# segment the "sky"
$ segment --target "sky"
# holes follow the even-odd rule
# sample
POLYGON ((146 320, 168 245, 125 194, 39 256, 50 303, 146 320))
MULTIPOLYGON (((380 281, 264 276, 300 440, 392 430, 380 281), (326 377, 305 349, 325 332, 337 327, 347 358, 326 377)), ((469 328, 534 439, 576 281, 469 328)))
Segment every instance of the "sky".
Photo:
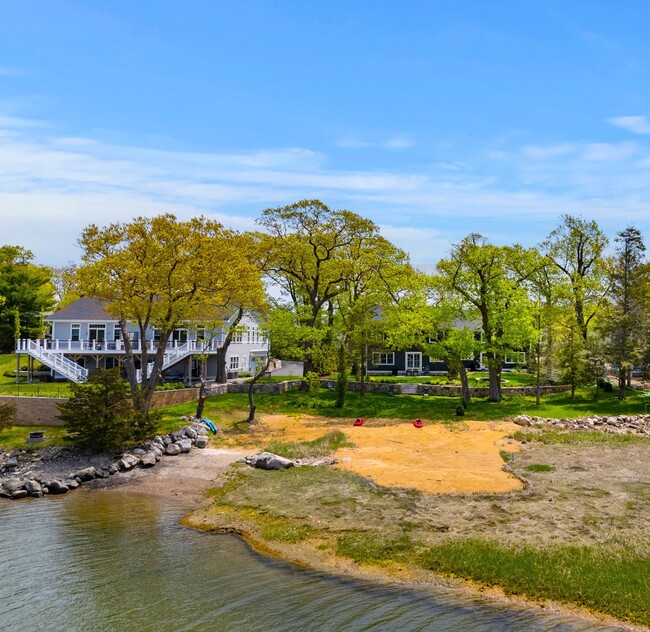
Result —
POLYGON ((640 229, 650 246, 650 3, 639 1, 580 0, 276 1, 25 0, 0 3, 0 242, 32 249, 38 263, 56 266, 81 259, 77 238, 86 225, 125 221, 137 216, 173 212, 182 220, 201 213, 239 230, 253 230, 262 210, 316 197, 332 208, 346 208, 378 223, 383 235, 408 252, 416 266, 431 267, 468 233, 479 232, 496 244, 537 245, 568 213, 596 220, 610 238, 630 224, 640 229))

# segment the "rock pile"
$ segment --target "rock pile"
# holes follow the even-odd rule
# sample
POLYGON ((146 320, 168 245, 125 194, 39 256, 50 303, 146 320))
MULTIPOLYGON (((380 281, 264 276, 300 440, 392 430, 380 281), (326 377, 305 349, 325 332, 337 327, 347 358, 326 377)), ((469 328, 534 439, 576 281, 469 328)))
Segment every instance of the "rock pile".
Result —
POLYGON ((633 434, 645 436, 650 436, 650 414, 638 415, 598 416, 591 416, 580 418, 561 419, 522 415, 515 417, 512 421, 516 424, 529 427, 539 427, 548 426, 562 430, 586 430, 622 434, 633 434))
POLYGON ((208 445, 207 428, 201 422, 195 422, 167 435, 158 435, 139 446, 113 459, 96 455, 86 456, 86 460, 91 460, 94 464, 79 468, 79 463, 85 459, 70 448, 44 448, 40 453, 33 455, 24 451, 16 451, 4 456, 0 452, 0 498, 18 499, 27 497, 40 498, 47 494, 62 494, 77 488, 81 484, 99 478, 107 478, 117 473, 129 471, 136 467, 148 468, 153 466, 165 456, 172 456, 189 452, 192 447, 204 448, 208 445), (70 467, 77 465, 76 469, 71 469, 65 470, 66 466, 70 467))

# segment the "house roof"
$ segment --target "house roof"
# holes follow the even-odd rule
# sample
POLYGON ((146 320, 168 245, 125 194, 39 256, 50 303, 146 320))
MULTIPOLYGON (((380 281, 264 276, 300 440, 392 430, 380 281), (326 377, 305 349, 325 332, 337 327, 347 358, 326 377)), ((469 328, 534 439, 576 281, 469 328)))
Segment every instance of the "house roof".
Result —
POLYGON ((69 305, 51 314, 44 319, 48 321, 115 321, 116 319, 106 312, 105 308, 106 302, 92 298, 82 297, 69 305))

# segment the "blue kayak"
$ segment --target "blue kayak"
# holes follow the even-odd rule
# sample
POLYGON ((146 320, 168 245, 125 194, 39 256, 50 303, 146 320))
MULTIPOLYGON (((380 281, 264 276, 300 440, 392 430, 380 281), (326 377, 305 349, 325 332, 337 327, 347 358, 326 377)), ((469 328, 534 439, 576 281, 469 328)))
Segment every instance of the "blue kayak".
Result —
POLYGON ((202 421, 214 435, 217 433, 217 428, 212 421, 208 418, 203 417, 205 418, 202 418, 202 421))

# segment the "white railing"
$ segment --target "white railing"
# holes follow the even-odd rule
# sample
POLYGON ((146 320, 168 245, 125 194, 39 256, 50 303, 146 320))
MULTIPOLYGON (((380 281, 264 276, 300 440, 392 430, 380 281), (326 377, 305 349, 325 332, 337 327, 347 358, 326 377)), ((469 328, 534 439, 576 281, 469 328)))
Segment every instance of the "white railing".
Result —
POLYGON ((75 362, 67 358, 60 352, 51 351, 31 340, 20 340, 18 345, 18 351, 27 353, 58 373, 71 380, 78 383, 87 381, 88 370, 80 366, 75 362))
MULTIPOLYGON (((120 340, 107 341, 87 340, 70 340, 58 339, 54 340, 46 339, 32 340, 19 340, 16 350, 27 352, 27 342, 41 346, 44 349, 57 352, 72 353, 94 353, 107 354, 124 353, 124 342, 120 340)), ((189 341, 185 342, 169 341, 166 346, 166 352, 174 352, 179 349, 187 349, 191 348, 191 352, 204 353, 216 352, 222 340, 214 340, 208 343, 204 341, 189 341)), ((144 346, 148 352, 155 353, 160 345, 156 340, 146 340, 144 346)), ((133 353, 139 353, 143 352, 143 346, 139 340, 133 340, 132 345, 133 353)))

